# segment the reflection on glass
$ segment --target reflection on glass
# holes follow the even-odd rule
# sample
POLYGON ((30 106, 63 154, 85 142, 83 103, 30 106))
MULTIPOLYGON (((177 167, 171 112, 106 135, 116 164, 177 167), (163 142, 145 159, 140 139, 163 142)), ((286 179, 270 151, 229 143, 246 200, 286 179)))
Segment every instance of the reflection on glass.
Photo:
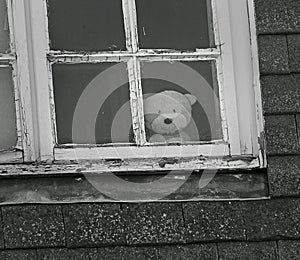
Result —
POLYGON ((6 1, 4 0, 0 0, 0 53, 6 53, 9 48, 9 28, 8 23, 7 12, 6 1))
POLYGON ((80 0, 49 0, 48 14, 49 16, 49 29, 51 48, 57 50, 73 50, 92 51, 109 50, 113 51, 126 49, 125 42, 122 8, 122 0, 90 0, 86 1, 80 0))
POLYGON ((12 78, 12 73, 11 68, 7 67, 8 68, 0 68, 0 126, 0 150, 6 150, 11 148, 16 145, 17 137, 16 122, 16 118, 14 98, 14 92, 12 78))
POLYGON ((59 64, 53 65, 54 92, 57 126, 58 143, 61 144, 71 143, 94 144, 94 137, 97 144, 116 143, 128 143, 133 142, 129 96, 128 77, 127 78, 126 64, 120 63, 118 65, 114 63, 101 63, 99 64, 79 64, 73 65, 59 64), (89 111, 87 116, 91 116, 92 113, 96 112, 95 121, 95 125, 85 126, 87 131, 82 131, 75 141, 72 137, 72 125, 74 112, 77 106, 89 107, 91 99, 87 99, 86 103, 78 102, 83 95, 91 95, 92 99, 96 100, 96 111, 89 111), (92 127, 93 136, 89 136, 89 127, 92 127), (120 85, 120 78, 124 83, 120 85))
POLYGON ((197 48, 203 48, 212 46, 213 43, 211 39, 212 33, 209 28, 210 27, 210 22, 208 16, 208 11, 207 0, 136 0, 138 21, 138 30, 140 45, 141 48, 175 49, 184 49, 189 50, 197 48))
POLYGON ((147 141, 152 142, 182 143, 186 142, 209 141, 218 139, 222 139, 222 131, 218 93, 218 88, 213 71, 214 71, 214 63, 209 61, 196 61, 194 62, 177 62, 173 63, 165 62, 144 62, 142 65, 142 82, 144 97, 144 106, 147 141))

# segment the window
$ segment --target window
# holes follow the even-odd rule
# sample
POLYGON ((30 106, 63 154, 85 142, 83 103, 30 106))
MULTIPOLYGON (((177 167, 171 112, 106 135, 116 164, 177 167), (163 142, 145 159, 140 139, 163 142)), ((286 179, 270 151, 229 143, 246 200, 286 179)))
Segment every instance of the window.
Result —
POLYGON ((19 114, 15 111, 19 111, 17 91, 18 83, 16 79, 16 74, 18 69, 16 65, 15 47, 13 43, 13 36, 9 24, 6 2, 3 0, 0 1, 0 122, 1 120, 0 129, 0 158, 1 162, 17 162, 22 161, 22 154, 21 150, 22 144, 21 128, 19 114))
MULTIPOLYGON (((8 0, 7 4, 13 36, 15 40, 11 39, 12 50, 1 56, 1 64, 16 66, 15 99, 15 109, 11 104, 10 113, 17 114, 16 121, 10 122, 20 135, 18 143, 23 153, 24 161, 47 160, 67 161, 79 159, 97 160, 106 170, 108 161, 119 161, 122 169, 158 169, 162 167, 156 162, 162 158, 178 158, 169 167, 196 168, 260 167, 265 165, 262 132, 261 106, 256 51, 253 6, 253 0, 86 0, 8 0)), ((10 94, 12 100, 13 83, 8 83, 10 94)), ((1 141, 4 149, 14 146, 1 141)))

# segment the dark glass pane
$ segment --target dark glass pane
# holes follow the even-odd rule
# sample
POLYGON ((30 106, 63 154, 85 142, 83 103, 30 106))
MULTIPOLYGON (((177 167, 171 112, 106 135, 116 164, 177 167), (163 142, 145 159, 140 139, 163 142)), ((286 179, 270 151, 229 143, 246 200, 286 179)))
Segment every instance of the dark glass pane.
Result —
POLYGON ((11 68, 7 67, 8 68, 0 68, 0 126, 0 150, 10 149, 16 145, 17 140, 16 117, 15 108, 14 95, 14 91, 12 79, 12 73, 11 68))
POLYGON ((121 0, 48 0, 49 24, 49 30, 51 45, 51 49, 60 50, 78 50, 89 51, 112 50, 122 50, 126 49, 124 31, 122 8, 122 4, 121 0))
POLYGON ((0 0, 0 53, 5 53, 9 48, 9 28, 7 16, 7 12, 6 1, 4 0, 0 0))
POLYGON ((132 142, 133 138, 131 128, 131 120, 129 96, 129 90, 126 64, 122 63, 102 63, 98 64, 79 64, 73 65, 59 64, 53 65, 54 91, 58 139, 58 144, 73 143, 77 143, 94 144, 94 137, 97 144, 112 143, 127 143, 132 142), (76 141, 72 137, 72 130, 73 116, 76 108, 85 109, 83 116, 79 118, 80 127, 84 127, 80 131, 80 135, 75 137, 76 141), (93 123, 89 125, 85 125, 87 117, 91 117, 93 123), (93 136, 89 136, 92 131, 93 136))
POLYGON ((206 141, 222 139, 222 128, 220 116, 220 112, 218 92, 218 87, 216 83, 214 72, 214 62, 194 61, 196 62, 177 62, 173 63, 165 62, 144 62, 142 68, 142 82, 144 97, 144 102, 147 140, 151 142, 160 142, 164 140, 168 142, 201 141, 206 141))
POLYGON ((210 39, 213 33, 209 31, 209 25, 207 0, 136 0, 138 20, 138 32, 140 44, 140 48, 152 48, 175 49, 182 49, 191 50, 191 49, 207 47, 211 46, 210 39))

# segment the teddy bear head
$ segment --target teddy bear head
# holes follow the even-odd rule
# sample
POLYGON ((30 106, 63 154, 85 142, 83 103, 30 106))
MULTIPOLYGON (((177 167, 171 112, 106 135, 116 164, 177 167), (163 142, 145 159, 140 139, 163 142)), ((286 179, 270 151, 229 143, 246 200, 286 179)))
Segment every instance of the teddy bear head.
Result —
POLYGON ((191 119, 192 105, 197 101, 196 97, 190 94, 182 94, 176 91, 167 90, 159 93, 154 94, 144 99, 144 103, 145 121, 147 129, 148 129, 155 133, 163 135, 166 134, 171 134, 179 132, 183 129, 190 123, 191 119))

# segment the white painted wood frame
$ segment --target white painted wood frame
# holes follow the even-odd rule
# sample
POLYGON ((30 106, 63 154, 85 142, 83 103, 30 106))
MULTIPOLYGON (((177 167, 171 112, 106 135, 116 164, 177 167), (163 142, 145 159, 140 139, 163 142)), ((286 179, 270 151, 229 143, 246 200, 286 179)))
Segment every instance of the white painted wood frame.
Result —
POLYGON ((34 161, 88 159, 125 159, 146 157, 150 158, 187 156, 204 156, 208 158, 221 158, 230 156, 247 157, 252 156, 256 167, 265 167, 265 152, 261 141, 263 129, 262 113, 259 81, 259 77, 253 0, 211 0, 214 35, 216 47, 207 49, 198 49, 192 52, 183 52, 176 50, 149 50, 139 49, 135 0, 122 0, 124 25, 127 51, 110 52, 78 53, 71 50, 65 51, 50 50, 47 19, 47 5, 46 0, 9 0, 13 13, 14 35, 16 39, 16 51, 22 59, 19 65, 18 75, 23 77, 20 83, 19 91, 22 102, 21 122, 25 122, 25 129, 22 129, 25 161, 34 161), (134 131, 137 146, 127 146, 115 144, 99 145, 57 145, 55 114, 55 104, 53 96, 52 64, 59 63, 71 64, 82 63, 116 62, 124 60, 127 64, 131 99, 132 121, 137 127, 134 131), (146 143, 143 107, 141 79, 141 61, 214 61, 216 66, 220 100, 220 111, 222 122, 223 139, 209 142, 197 142, 181 145, 154 145, 146 143))

